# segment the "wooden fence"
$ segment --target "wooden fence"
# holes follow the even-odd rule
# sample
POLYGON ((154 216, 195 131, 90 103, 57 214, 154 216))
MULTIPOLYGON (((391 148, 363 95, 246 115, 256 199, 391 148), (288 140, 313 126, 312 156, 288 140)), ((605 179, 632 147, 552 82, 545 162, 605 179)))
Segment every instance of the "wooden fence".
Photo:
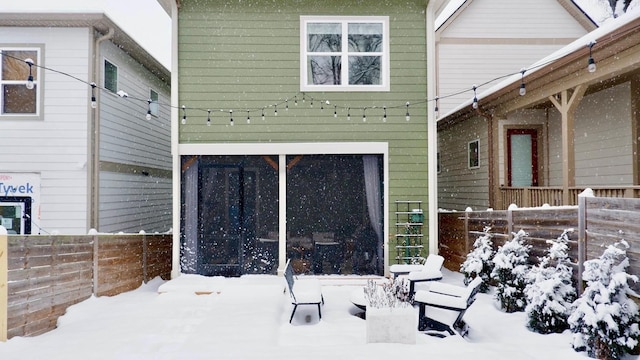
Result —
POLYGON ((101 234, 99 235, 71 236, 37 235, 15 236, 0 235, 0 309, 7 309, 4 314, 0 312, 0 341, 16 336, 33 336, 55 329, 58 318, 68 307, 92 296, 111 296, 137 288, 144 282, 158 276, 169 280, 171 271, 172 235, 137 235, 127 234, 111 235, 101 234), (3 257, 7 265, 3 275, 3 257), (7 291, 3 301, 3 286, 7 291))
MULTIPOLYGON (((482 233, 485 227, 490 227, 493 234, 493 242, 496 249, 512 237, 512 233, 522 230, 528 233, 525 241, 533 246, 530 255, 533 263, 541 256, 545 254, 548 247, 546 240, 557 239, 565 229, 574 229, 569 238, 569 256, 574 264, 574 277, 580 290, 582 286, 583 261, 600 257, 606 246, 625 239, 631 247, 626 251, 630 261, 629 274, 640 274, 640 199, 620 198, 600 198, 580 197, 579 206, 567 207, 536 208, 494 211, 439 213, 439 253, 445 257, 445 267, 453 271, 460 271, 460 265, 472 249, 475 241, 482 233)), ((640 293, 640 283, 630 284, 635 291, 640 293)))

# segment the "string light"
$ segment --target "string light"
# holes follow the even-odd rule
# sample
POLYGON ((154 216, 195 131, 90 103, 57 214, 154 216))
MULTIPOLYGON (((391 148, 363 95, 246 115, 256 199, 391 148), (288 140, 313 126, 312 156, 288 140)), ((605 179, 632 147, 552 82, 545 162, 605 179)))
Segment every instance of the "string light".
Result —
POLYGON ((526 86, 524 82, 524 75, 526 71, 527 70, 523 68, 520 72, 521 72, 521 83, 519 91, 519 95, 522 96, 526 95, 526 86))
POLYGON ((91 108, 93 109, 97 108, 97 103, 95 93, 95 89, 97 86, 95 82, 91 82, 90 84, 91 88, 91 108))
POLYGON ((265 119, 265 108, 263 107, 261 111, 262 111, 261 116, 262 121, 266 120, 265 119))
POLYGON ((288 111, 289 110, 288 99, 286 99, 285 102, 285 111, 288 111))
POLYGON ((338 114, 337 116, 337 107, 338 106, 334 105, 334 118, 337 118, 338 114))
POLYGON ((211 109, 207 109, 207 126, 211 126, 211 109))
POLYGON ((152 100, 150 99, 147 100, 148 104, 148 110, 145 117, 147 121, 151 120, 152 116, 151 110, 151 106, 152 100))
POLYGON ((363 114, 362 121, 365 122, 367 121, 366 114, 366 108, 367 110, 366 106, 364 109, 363 107, 363 114))
POLYGON ((595 41, 591 41, 587 46, 589 47, 588 70, 590 73, 594 73, 597 69, 597 67, 592 55, 592 50, 593 46, 597 43, 595 41))
POLYGON ((34 79, 32 73, 32 66, 34 65, 34 61, 30 58, 28 58, 23 61, 29 66, 29 74, 27 79, 26 88, 30 90, 34 89, 34 79))
POLYGON ((478 109, 478 102, 476 89, 477 89, 476 85, 473 85, 473 88, 474 96, 472 105, 473 109, 478 109))
POLYGON ((247 124, 250 124, 251 120, 250 119, 250 110, 247 110, 247 124))
POLYGON ((406 102, 406 110, 405 119, 406 121, 410 121, 410 117, 409 110, 410 103, 408 102, 406 102))
POLYGON ((439 103, 439 97, 437 96, 435 96, 434 100, 435 104, 434 113, 436 120, 439 116, 439 106, 438 101, 439 103))
MULTIPOLYGON (((32 89, 36 86, 33 80, 33 66, 41 68, 70 77, 91 86, 91 108, 97 108, 95 89, 107 91, 106 89, 98 86, 93 82, 89 83, 75 76, 53 69, 48 68, 35 64, 32 59, 19 59, 0 51, 1 57, 10 57, 25 62, 29 67, 29 74, 26 85, 28 89, 32 89)), ((526 94, 526 86, 524 80, 524 76, 525 72, 536 68, 540 68, 559 60, 555 58, 528 68, 524 68, 519 71, 521 75, 521 82, 519 90, 519 94, 523 96, 526 94)), ((511 76, 517 74, 517 73, 506 74, 487 81, 479 85, 474 85, 471 89, 474 94, 472 106, 474 109, 478 109, 477 89, 491 83, 511 76)), ((439 99, 456 96, 470 90, 464 89, 444 96, 437 96, 431 100, 428 99, 420 100, 416 103, 423 103, 431 101, 435 102, 434 112, 437 119, 439 116, 439 99)), ((588 72, 595 72, 597 67, 593 55, 592 50, 597 41, 591 41, 587 46, 589 47, 588 72)), ((140 101, 147 101, 148 105, 147 118, 149 117, 151 109, 149 99, 131 98, 125 91, 119 90, 116 94, 123 98, 128 98, 140 101)), ((274 113, 277 117, 277 106, 284 103, 286 111, 289 108, 288 103, 289 97, 283 101, 270 106, 274 106, 274 113)), ((334 117, 337 117, 337 110, 339 106, 343 109, 347 108, 347 119, 351 120, 350 107, 342 107, 334 104, 334 117)), ((302 93, 302 101, 305 102, 306 98, 306 94, 302 92, 293 97, 295 106, 298 106, 298 96, 302 93)), ((405 117, 408 122, 410 120, 409 107, 411 102, 405 102, 406 112, 405 117)), ((182 124, 186 124, 186 105, 181 106, 183 111, 182 124)), ((383 121, 386 122, 387 116, 387 107, 383 106, 383 121)), ((366 109, 371 107, 360 108, 359 106, 354 109, 363 109, 363 121, 366 121, 366 109)), ((330 102, 327 100, 321 102, 321 110, 323 110, 325 104, 330 106, 330 102)), ((207 110, 207 125, 210 125, 210 109, 207 110)), ((230 123, 233 127, 233 118, 232 114, 233 110, 230 110, 230 123)), ((260 109, 247 109, 249 121, 251 111, 260 109)), ((310 106, 313 107, 314 97, 310 97, 310 106)), ((158 105, 173 107, 169 104, 162 104, 158 103, 158 105)), ((262 112, 264 120, 264 111, 266 107, 262 107, 262 112)), ((204 111, 204 109, 193 108, 196 110, 204 111)), ((400 106, 390 106, 390 108, 397 108, 400 106)))

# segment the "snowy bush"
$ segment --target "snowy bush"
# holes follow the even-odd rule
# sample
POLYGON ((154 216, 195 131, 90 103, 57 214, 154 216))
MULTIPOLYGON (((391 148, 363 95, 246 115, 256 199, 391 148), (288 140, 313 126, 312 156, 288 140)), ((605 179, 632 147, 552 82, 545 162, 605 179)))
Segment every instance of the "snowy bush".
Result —
POLYGON ((638 306, 627 295, 632 292, 628 285, 628 280, 637 281, 637 276, 628 274, 625 269, 630 265, 626 252, 629 246, 626 241, 622 240, 618 243, 608 246, 598 259, 589 260, 584 263, 583 279, 587 285, 582 295, 573 304, 573 312, 569 319, 569 323, 573 336, 572 346, 577 351, 587 351, 588 355, 600 359, 620 359, 627 352, 631 351, 638 343, 640 336, 638 306))
POLYGON ((489 227, 484 229, 483 234, 476 239, 474 243, 474 248, 467 256, 465 261, 461 264, 460 269, 461 273, 464 274, 464 284, 468 285, 475 277, 480 276, 483 281, 479 291, 483 292, 487 292, 489 288, 488 284, 490 280, 492 271, 494 266, 492 261, 494 254, 492 238, 493 238, 493 234, 489 233, 490 229, 489 227))
POLYGON ((530 245, 524 245, 524 237, 528 234, 521 230, 515 234, 512 240, 507 242, 497 250, 493 260, 494 268, 491 274, 492 279, 496 282, 496 299, 500 302, 501 308, 510 313, 524 310, 526 305, 526 300, 524 292, 526 285, 528 284, 527 273, 529 269, 528 261, 530 245))
POLYGON ((550 247, 545 256, 541 258, 539 264, 531 269, 528 275, 529 283, 525 289, 527 304, 525 309, 528 319, 528 327, 533 331, 544 334, 562 332, 568 328, 568 318, 570 314, 572 304, 576 297, 576 291, 572 283, 572 269, 568 253, 568 234, 574 230, 570 229, 564 231, 557 240, 549 240, 550 247))

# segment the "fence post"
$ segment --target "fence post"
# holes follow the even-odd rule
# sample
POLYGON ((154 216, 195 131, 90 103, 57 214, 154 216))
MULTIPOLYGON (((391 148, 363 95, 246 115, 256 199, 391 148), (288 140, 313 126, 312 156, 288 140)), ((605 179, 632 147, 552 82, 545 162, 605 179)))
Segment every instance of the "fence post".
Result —
POLYGON ((99 238, 96 234, 93 238, 93 296, 97 296, 99 289, 99 266, 98 268, 99 262, 99 238))
POLYGON ((8 249, 8 239, 7 230, 2 226, 0 226, 0 342, 7 342, 8 322, 8 249))
POLYGON ((149 279, 148 278, 148 243, 146 234, 142 234, 142 243, 143 241, 142 247, 143 255, 142 253, 143 279, 143 283, 147 283, 149 279))
POLYGON ((578 270, 577 278, 578 286, 578 297, 583 293, 584 287, 582 279, 582 274, 584 270, 584 263, 586 259, 586 244, 587 240, 586 227, 586 202, 587 198, 584 196, 578 196, 578 201, 579 205, 578 212, 578 270))

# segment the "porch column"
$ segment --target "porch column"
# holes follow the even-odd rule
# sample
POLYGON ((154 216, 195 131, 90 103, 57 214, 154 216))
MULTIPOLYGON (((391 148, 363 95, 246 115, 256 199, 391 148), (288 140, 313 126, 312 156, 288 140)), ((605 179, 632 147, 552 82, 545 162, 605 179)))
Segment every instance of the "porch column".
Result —
POLYGON ((496 209, 505 209, 503 202, 502 195, 500 191, 500 171, 499 166, 500 162, 499 159, 500 155, 499 146, 499 121, 504 117, 499 115, 486 117, 487 121, 488 141, 488 168, 489 176, 488 182, 489 190, 489 206, 496 209))
POLYGON ((562 128, 562 151, 563 161, 562 165, 563 187, 563 205, 567 205, 571 204, 570 199, 570 187, 575 187, 575 111, 587 88, 585 85, 577 85, 569 96, 569 90, 562 90, 557 96, 549 96, 549 100, 551 101, 561 114, 562 128))
MULTIPOLYGON (((640 134, 640 96, 632 95, 631 110, 631 121, 632 143, 632 150, 633 158, 632 163, 633 185, 640 185, 640 156, 638 153, 640 150, 639 138, 640 134)), ((631 94, 640 94, 640 76, 636 76, 631 81, 631 94)), ((634 197, 632 190, 630 195, 624 195, 627 197, 634 197)))

